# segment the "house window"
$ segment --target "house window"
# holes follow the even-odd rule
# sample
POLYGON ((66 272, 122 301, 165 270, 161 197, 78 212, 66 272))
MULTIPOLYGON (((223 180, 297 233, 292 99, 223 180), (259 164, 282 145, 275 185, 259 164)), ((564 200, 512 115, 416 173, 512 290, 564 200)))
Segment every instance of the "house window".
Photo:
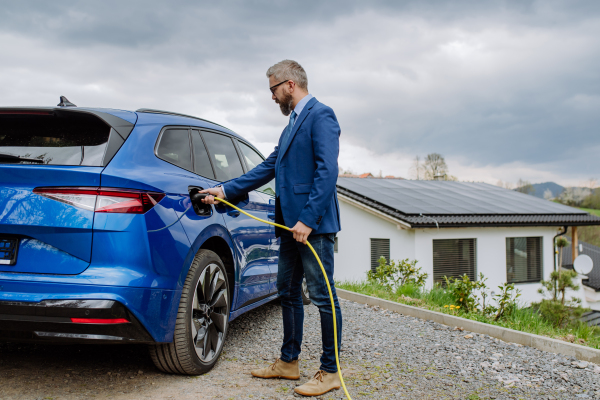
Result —
POLYGON ((338 237, 336 236, 334 240, 334 253, 338 253, 338 237))
POLYGON ((506 252, 507 274, 507 283, 541 282, 542 277, 542 237, 518 237, 516 238, 506 238, 506 252))
POLYGON ((370 238, 371 246, 371 270, 375 272, 379 265, 379 261, 380 257, 384 257, 389 263, 390 257, 390 239, 378 239, 370 238))
POLYGON ((445 283, 444 276, 457 278, 466 274, 472 280, 476 280, 476 239, 437 239, 433 241, 433 274, 434 282, 445 283))

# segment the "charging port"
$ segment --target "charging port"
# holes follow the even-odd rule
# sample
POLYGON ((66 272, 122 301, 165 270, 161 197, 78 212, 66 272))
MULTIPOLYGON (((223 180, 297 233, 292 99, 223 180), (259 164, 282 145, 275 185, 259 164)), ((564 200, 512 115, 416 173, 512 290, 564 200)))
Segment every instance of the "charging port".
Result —
POLYGON ((204 189, 196 186, 189 186, 188 189, 190 197, 195 213, 200 216, 210 216, 212 213, 212 209, 211 205, 202 203, 201 199, 207 196, 198 192, 204 189))

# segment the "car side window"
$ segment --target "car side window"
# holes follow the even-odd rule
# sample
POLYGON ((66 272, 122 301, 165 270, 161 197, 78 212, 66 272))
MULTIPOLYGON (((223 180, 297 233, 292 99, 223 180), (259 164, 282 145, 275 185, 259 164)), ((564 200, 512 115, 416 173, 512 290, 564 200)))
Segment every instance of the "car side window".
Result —
POLYGON ((216 179, 217 180, 222 182, 237 178, 243 174, 243 169, 232 139, 227 136, 211 132, 203 131, 202 135, 208 151, 215 171, 216 179))
MULTIPOLYGON (((246 144, 242 142, 238 141, 240 148, 249 171, 251 170, 264 161, 264 158, 257 152, 252 148, 246 144)), ((256 190, 270 195, 275 196, 275 181, 274 179, 256 190)))
POLYGON ((208 153, 201 137, 200 132, 196 130, 192 130, 192 141, 194 153, 194 170, 196 174, 206 177, 210 179, 215 179, 215 176, 211 164, 208 153))
POLYGON ((189 133, 187 129, 167 129, 162 135, 157 151, 158 157, 168 162, 190 171, 192 171, 191 150, 190 148, 189 133))

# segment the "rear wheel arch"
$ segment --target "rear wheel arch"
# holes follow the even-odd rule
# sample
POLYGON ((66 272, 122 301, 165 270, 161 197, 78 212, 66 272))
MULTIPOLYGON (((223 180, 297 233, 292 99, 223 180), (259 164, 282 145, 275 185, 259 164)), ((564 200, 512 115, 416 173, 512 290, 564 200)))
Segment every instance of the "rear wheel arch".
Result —
POLYGON ((210 250, 217 254, 222 261, 225 267, 229 284, 231 289, 230 292, 230 304, 233 304, 234 290, 237 277, 234 258, 229 244, 220 236, 212 236, 203 243, 199 248, 202 249, 210 250))
POLYGON ((214 223, 205 227, 198 235, 188 250, 188 254, 182 267, 178 282, 181 289, 194 258, 200 249, 207 249, 215 252, 222 259, 227 270, 228 280, 233 290, 235 283, 239 280, 238 271, 238 266, 239 260, 233 246, 233 242, 226 227, 217 223, 214 223))

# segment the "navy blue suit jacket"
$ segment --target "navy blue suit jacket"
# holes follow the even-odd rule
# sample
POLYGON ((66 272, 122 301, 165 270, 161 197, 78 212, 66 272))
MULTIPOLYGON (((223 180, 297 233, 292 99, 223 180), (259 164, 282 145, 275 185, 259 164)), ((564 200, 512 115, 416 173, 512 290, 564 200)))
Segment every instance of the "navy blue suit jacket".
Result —
MULTIPOLYGON (((276 222, 292 228, 299 220, 314 230, 310 234, 336 233, 341 230, 339 206, 337 197, 336 186, 338 172, 339 136, 341 132, 337 119, 332 109, 312 98, 305 106, 295 123, 287 147, 282 147, 282 139, 281 135, 278 145, 267 159, 246 174, 222 185, 228 198, 240 197, 272 180, 277 169, 280 182, 276 183, 280 189, 276 203, 276 222)), ((282 233, 277 229, 277 237, 282 233)))

